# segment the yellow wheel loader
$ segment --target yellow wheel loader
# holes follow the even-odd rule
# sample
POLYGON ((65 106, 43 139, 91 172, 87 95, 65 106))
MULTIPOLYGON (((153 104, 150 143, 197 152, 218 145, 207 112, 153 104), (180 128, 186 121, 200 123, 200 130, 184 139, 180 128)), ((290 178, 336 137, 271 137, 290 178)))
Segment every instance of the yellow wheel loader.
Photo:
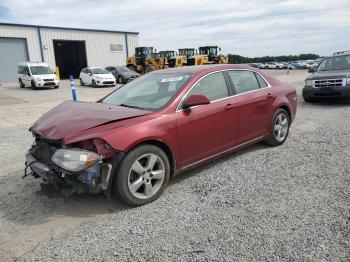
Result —
POLYGON ((127 67, 141 74, 144 74, 152 71, 161 69, 165 68, 166 63, 165 65, 164 59, 161 58, 159 53, 157 53, 153 52, 153 47, 136 47, 135 50, 135 55, 127 58, 127 67))
POLYGON ((208 57, 208 63, 211 64, 227 64, 228 62, 228 57, 224 56, 225 55, 218 54, 218 51, 222 51, 220 50, 222 49, 217 46, 202 46, 204 47, 199 47, 199 55, 207 55, 208 57))
POLYGON ((179 51, 178 55, 168 58, 169 67, 179 67, 186 66, 188 62, 189 59, 195 55, 195 49, 193 48, 182 48, 184 49, 179 49, 179 51))

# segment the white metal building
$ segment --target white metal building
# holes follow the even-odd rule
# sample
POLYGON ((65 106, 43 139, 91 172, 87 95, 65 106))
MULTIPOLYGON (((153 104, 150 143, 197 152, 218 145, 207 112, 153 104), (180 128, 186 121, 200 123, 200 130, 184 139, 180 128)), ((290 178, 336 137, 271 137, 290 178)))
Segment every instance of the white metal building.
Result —
POLYGON ((128 32, 86 29, 55 27, 31 25, 0 23, 0 82, 8 82, 17 81, 17 66, 19 61, 41 62, 45 62, 54 70, 59 67, 61 78, 67 78, 71 74, 77 78, 81 69, 87 66, 99 66, 103 67, 115 65, 125 65, 127 56, 134 54, 135 47, 138 45, 138 32, 128 32))

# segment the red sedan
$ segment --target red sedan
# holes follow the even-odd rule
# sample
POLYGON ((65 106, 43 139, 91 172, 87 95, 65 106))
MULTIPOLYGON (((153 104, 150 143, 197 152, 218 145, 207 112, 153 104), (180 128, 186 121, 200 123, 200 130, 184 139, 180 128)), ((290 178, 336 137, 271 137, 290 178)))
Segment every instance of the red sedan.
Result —
POLYGON ((75 102, 67 101, 52 109, 37 121, 30 130, 36 139, 26 156, 26 174, 40 179, 43 192, 50 196, 86 192, 94 193, 103 192, 108 196, 114 195, 130 205, 140 205, 148 203, 158 198, 165 188, 171 176, 228 152, 234 151, 260 141, 276 146, 284 143, 288 135, 289 128, 296 115, 296 89, 272 77, 266 73, 250 67, 238 65, 206 65, 162 70, 149 73, 113 92, 95 103, 75 102))

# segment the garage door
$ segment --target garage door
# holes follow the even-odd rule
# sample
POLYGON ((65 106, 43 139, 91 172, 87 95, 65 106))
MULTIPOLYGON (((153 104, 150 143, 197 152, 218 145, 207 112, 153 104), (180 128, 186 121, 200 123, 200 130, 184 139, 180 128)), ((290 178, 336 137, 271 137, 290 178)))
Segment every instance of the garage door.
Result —
POLYGON ((28 54, 27 50, 26 39, 12 38, 4 38, 0 37, 0 82, 12 82, 17 81, 17 67, 19 62, 24 61, 28 61, 28 54))

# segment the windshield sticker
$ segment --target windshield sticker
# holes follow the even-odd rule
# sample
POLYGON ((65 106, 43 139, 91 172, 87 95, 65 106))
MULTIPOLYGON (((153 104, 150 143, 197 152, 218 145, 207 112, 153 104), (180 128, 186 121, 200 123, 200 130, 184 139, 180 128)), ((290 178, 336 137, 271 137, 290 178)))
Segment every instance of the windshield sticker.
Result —
POLYGON ((175 82, 179 81, 183 79, 183 76, 178 76, 180 77, 175 77, 165 78, 160 81, 162 83, 171 82, 175 82))

